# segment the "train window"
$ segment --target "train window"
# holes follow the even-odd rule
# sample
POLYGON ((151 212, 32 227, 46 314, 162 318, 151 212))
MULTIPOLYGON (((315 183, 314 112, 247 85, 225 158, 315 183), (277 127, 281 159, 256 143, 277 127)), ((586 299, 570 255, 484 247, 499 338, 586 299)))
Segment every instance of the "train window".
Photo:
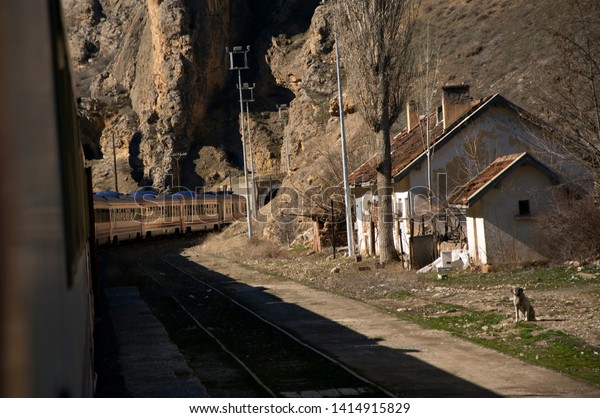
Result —
POLYGON ((96 223, 105 223, 110 222, 110 214, 108 209, 96 209, 95 212, 95 219, 96 223))
POLYGON ((211 215, 215 215, 217 212, 217 208, 216 204, 210 204, 209 207, 209 214, 211 215))

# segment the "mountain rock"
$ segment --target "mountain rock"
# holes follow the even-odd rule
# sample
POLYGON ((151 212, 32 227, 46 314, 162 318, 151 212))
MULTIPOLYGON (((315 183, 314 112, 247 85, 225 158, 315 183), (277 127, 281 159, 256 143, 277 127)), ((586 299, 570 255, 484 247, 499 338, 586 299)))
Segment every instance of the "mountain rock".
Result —
MULTIPOLYGON (((191 188, 221 184, 243 165, 237 71, 230 71, 225 47, 250 45, 249 70, 242 71, 242 82, 256 83, 254 102, 249 103, 250 117, 244 121, 246 139, 252 138, 255 172, 287 172, 287 148, 292 168, 283 185, 301 189, 323 187, 341 182, 340 135, 331 6, 319 6, 319 0, 62 0, 67 25, 86 154, 93 167, 95 189, 114 188, 113 152, 116 157, 119 190, 128 192, 146 184, 161 189, 180 177, 182 184, 191 188), (180 174, 172 154, 186 153, 180 160, 180 174), (279 114, 275 106, 286 103, 290 109, 279 114)), ((534 113, 543 108, 539 92, 548 86, 549 74, 556 54, 551 34, 569 23, 566 2, 540 0, 536 2, 489 0, 483 8, 479 2, 468 0, 435 1, 423 0, 419 18, 419 34, 413 47, 418 61, 424 53, 426 27, 430 28, 432 47, 438 54, 438 84, 468 82, 475 98, 499 92, 534 113)), ((341 57, 344 110, 351 170, 371 155, 374 136, 366 127, 352 98, 352 86, 346 85, 344 57, 341 57)), ((401 116, 391 131, 398 132, 405 124, 401 116)), ((419 80, 415 81, 414 99, 419 99, 419 80)))

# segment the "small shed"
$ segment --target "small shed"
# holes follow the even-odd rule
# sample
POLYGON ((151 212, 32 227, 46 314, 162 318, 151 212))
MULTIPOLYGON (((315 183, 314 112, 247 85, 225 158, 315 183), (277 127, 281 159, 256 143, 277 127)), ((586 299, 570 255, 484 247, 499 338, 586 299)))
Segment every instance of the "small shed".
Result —
POLYGON ((469 256, 472 264, 479 265, 521 263, 543 260, 545 258, 538 252, 539 244, 536 239, 536 227, 533 221, 535 215, 545 210, 557 201, 568 199, 568 190, 561 186, 561 180, 556 173, 524 151, 523 153, 499 157, 480 173, 453 194, 449 199, 450 205, 461 209, 465 215, 469 256))

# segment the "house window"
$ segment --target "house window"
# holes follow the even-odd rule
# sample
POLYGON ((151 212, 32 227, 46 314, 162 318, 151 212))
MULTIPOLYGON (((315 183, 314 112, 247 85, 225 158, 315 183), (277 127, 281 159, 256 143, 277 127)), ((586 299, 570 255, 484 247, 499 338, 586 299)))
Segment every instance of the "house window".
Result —
POLYGON ((530 201, 528 200, 519 200, 518 205, 519 203, 519 216, 529 216, 531 215, 530 210, 530 201))

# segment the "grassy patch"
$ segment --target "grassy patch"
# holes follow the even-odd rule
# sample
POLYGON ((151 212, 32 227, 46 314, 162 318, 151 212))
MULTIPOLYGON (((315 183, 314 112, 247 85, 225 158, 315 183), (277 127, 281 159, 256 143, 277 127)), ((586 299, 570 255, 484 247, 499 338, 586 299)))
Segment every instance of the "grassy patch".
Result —
POLYGON ((434 303, 414 309, 395 313, 399 317, 413 321, 427 327, 447 331, 456 336, 524 360, 528 362, 546 367, 579 378, 595 383, 600 385, 600 356, 597 349, 588 346, 581 340, 558 330, 547 330, 534 323, 521 322, 516 324, 506 321, 505 317, 496 313, 484 312, 468 309, 459 305, 439 303, 434 303))
POLYGON ((470 339, 475 336, 482 337, 482 333, 485 334, 493 335, 493 327, 501 323, 505 318, 497 313, 489 313, 467 309, 463 306, 445 303, 433 303, 417 308, 398 313, 397 315, 401 317, 431 328, 439 329, 448 331, 457 336, 470 339))
POLYGON ((408 299, 413 297, 414 295, 409 291, 394 291, 386 294, 386 297, 391 299, 402 300, 408 299))
MULTIPOLYGON (((587 269, 579 272, 574 269, 568 269, 561 267, 532 267, 534 268, 512 271, 504 271, 488 273, 478 273, 452 272, 448 274, 448 280, 443 282, 447 285, 472 289, 482 287, 480 286, 518 285, 540 289, 555 289, 559 288, 600 283, 600 270, 596 269, 587 269)), ((432 281, 435 281, 438 275, 431 273, 426 276, 432 281)))

